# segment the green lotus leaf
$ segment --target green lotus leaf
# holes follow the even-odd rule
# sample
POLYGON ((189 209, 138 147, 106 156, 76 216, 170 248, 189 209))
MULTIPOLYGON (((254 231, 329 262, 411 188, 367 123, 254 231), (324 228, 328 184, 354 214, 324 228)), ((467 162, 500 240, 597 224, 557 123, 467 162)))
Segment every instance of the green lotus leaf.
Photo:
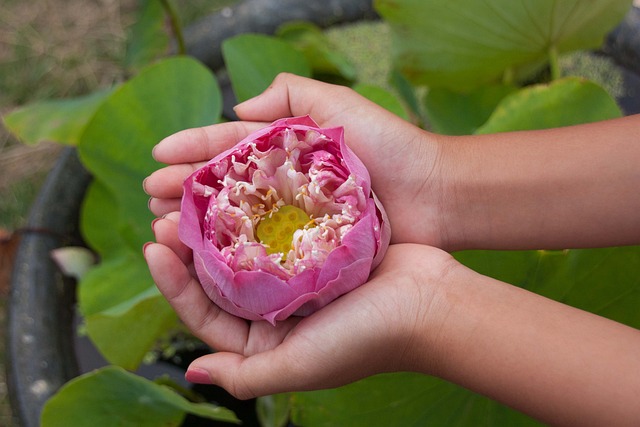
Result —
POLYGON ((107 367, 73 379, 62 387, 44 406, 41 418, 41 427, 110 427, 114 426, 127 427, 178 427, 188 413, 213 420, 233 423, 240 423, 233 411, 211 404, 190 402, 170 388, 153 382, 116 367, 107 367))
POLYGON ((481 84, 501 79, 505 71, 545 61, 551 55, 581 49, 597 48, 601 45, 603 38, 627 13, 631 5, 630 0, 595 0, 591 1, 575 0, 488 0, 484 1, 466 0, 375 0, 376 9, 391 26, 394 42, 394 62, 414 83, 432 86, 443 86, 455 89, 464 88, 470 89, 481 84))
POLYGON ((515 92, 516 88, 510 85, 497 84, 481 86, 469 92, 463 93, 456 92, 446 88, 430 88, 424 100, 425 108, 431 128, 434 132, 450 135, 465 135, 473 133, 486 122, 502 99, 509 94, 515 92))
POLYGON ((568 77, 551 83, 531 86, 513 93, 502 99, 485 124, 475 131, 479 134, 484 134, 509 131, 549 128, 573 125, 621 117, 622 113, 615 100, 599 85, 585 79, 574 77, 568 77))
POLYGON ((4 116, 4 122, 7 128, 23 142, 29 144, 35 144, 45 141, 51 141, 68 145, 77 145, 85 127, 101 104, 111 93, 114 89, 107 89, 76 98, 42 101, 24 106, 4 116))
POLYGON ((275 37, 257 34, 242 34, 225 40, 222 44, 222 52, 236 98, 240 102, 256 96, 265 90, 279 73, 287 72, 311 78, 311 68, 304 54, 288 43, 275 37))

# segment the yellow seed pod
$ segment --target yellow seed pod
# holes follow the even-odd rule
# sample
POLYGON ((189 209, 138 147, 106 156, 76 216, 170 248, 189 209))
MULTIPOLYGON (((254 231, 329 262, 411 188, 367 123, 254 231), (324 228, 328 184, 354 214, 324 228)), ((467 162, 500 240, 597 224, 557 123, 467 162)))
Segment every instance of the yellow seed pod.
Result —
POLYGON ((290 205, 286 205, 281 207, 278 211, 262 218, 257 226, 256 231, 257 236, 261 243, 265 245, 267 253, 271 254, 280 252, 283 253, 283 261, 292 247, 293 234, 296 230, 304 228, 310 221, 310 216, 303 210, 297 207, 290 205))

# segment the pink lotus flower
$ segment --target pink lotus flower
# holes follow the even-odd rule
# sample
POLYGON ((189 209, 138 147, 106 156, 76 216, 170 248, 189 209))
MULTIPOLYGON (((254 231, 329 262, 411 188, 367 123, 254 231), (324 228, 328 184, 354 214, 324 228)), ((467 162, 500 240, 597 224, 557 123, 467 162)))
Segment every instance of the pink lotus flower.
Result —
POLYGON ((193 250, 195 270, 204 290, 212 301, 231 314, 251 320, 266 320, 273 324, 292 315, 306 316, 366 282, 370 273, 380 262, 389 244, 390 230, 385 212, 371 190, 370 176, 364 165, 345 144, 342 128, 322 129, 308 116, 280 120, 250 135, 232 148, 220 154, 185 180, 179 234, 182 241, 193 250))

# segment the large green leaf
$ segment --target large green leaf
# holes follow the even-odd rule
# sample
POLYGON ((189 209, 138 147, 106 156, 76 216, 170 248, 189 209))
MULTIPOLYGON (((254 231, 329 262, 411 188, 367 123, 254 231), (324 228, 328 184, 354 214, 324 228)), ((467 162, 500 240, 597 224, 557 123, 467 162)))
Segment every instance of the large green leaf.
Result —
POLYGON ((599 47, 605 34, 620 21, 631 6, 631 1, 627 0, 488 0, 484 1, 466 0, 375 0, 375 6, 384 19, 391 24, 394 41, 394 61, 413 82, 433 86, 445 86, 453 88, 469 88, 501 78, 505 70, 545 60, 552 53, 599 47))
POLYGON ((378 375, 337 389, 303 393, 296 393, 293 399, 292 419, 295 424, 307 427, 352 426, 372 427, 401 426, 534 426, 541 425, 523 415, 483 397, 443 381, 423 375, 408 373, 378 375))
POLYGON ((472 251, 459 253, 455 256, 466 265, 483 274, 511 283, 569 305, 618 321, 636 328, 640 328, 640 253, 640 247, 631 246, 599 249, 555 251, 515 251, 511 252, 491 251, 472 251))
POLYGON ((5 116, 4 120, 5 126, 22 141, 28 144, 36 144, 43 141, 51 141, 63 144, 77 145, 86 125, 105 98, 109 96, 113 89, 108 89, 80 97, 71 99, 51 100, 43 101, 22 107, 5 116))
POLYGON ((127 301, 106 311, 87 316, 84 320, 86 331, 100 352, 109 362, 129 370, 135 370, 140 364, 149 350, 156 342, 161 337, 177 325, 177 316, 166 300, 155 287, 150 287, 146 291, 127 301))
POLYGON ((140 251, 135 252, 123 249, 120 256, 112 256, 88 272, 81 281, 78 290, 79 308, 84 320, 85 331, 106 360, 113 364, 132 370, 136 369, 157 340, 177 325, 177 316, 154 285, 148 269, 140 251))
POLYGON ((94 176, 94 180, 86 196, 83 207, 81 229, 87 241, 101 256, 101 263, 84 277, 79 286, 79 303, 90 338, 110 362, 134 369, 156 340, 176 324, 175 315, 156 290, 141 252, 142 245, 153 238, 150 226, 153 216, 147 209, 148 197, 142 189, 142 180, 159 166, 150 155, 154 145, 163 138, 182 129, 206 125, 218 121, 221 109, 221 95, 212 73, 197 61, 189 58, 178 57, 162 61, 141 71, 139 75, 123 85, 101 104, 83 134, 78 147, 82 161, 94 176))
POLYGON ((126 242, 120 234, 114 231, 114 227, 118 227, 114 222, 114 218, 118 218, 118 209, 116 199, 105 184, 97 180, 93 180, 88 187, 83 199, 80 215, 80 231, 85 241, 92 249, 100 254, 102 258, 107 260, 118 256, 119 252, 124 248, 126 242))
POLYGON ((475 132, 484 134, 508 131, 548 128, 573 125, 620 117, 622 114, 615 100, 601 87, 597 84, 581 78, 571 77, 555 81, 550 84, 544 84, 528 87, 505 97, 498 105, 486 123, 475 132))
POLYGON ((297 50, 293 46, 286 42, 270 36, 255 34, 242 34, 223 41, 222 52, 236 98, 241 102, 257 95, 264 91, 280 72, 288 72, 307 77, 311 77, 311 67, 303 53, 297 50))
POLYGON ((496 107, 503 98, 516 90, 514 86, 497 84, 482 86, 468 93, 459 93, 446 88, 430 88, 425 98, 425 106, 429 122, 434 132, 451 135, 464 135, 474 133, 489 118, 496 107))
POLYGON ((41 418, 41 427, 114 427, 136 427, 179 426, 187 413, 214 420, 240 423, 234 413, 227 409, 207 403, 194 403, 190 402, 169 388, 137 376, 115 367, 108 367, 86 374, 67 383, 44 406, 41 418))
POLYGON ((79 285, 78 292, 80 313, 85 317, 107 311, 128 301, 135 298, 149 289, 154 288, 153 281, 142 256, 142 251, 132 251, 122 247, 120 253, 103 259, 99 265, 89 271, 83 278, 79 285), (127 280, 123 284, 123 279, 127 280))
POLYGON ((291 394, 287 393, 281 393, 283 394, 269 395, 258 398, 256 404, 256 410, 258 418, 262 427, 284 427, 289 425, 291 402, 291 394))

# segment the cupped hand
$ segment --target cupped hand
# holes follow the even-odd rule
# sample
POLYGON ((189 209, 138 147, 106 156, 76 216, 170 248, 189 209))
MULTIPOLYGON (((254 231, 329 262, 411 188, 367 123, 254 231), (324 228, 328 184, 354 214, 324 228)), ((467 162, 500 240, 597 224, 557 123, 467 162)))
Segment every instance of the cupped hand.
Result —
POLYGON ((171 213, 163 219, 155 220, 153 228, 158 242, 145 245, 145 256, 156 284, 189 329, 217 352, 193 361, 187 373, 187 379, 196 382, 218 384, 240 399, 281 392, 319 389, 339 386, 381 372, 415 369, 415 355, 421 355, 420 370, 424 371, 424 346, 430 331, 438 331, 438 303, 434 304, 441 279, 455 262, 449 254, 431 247, 408 244, 391 246, 384 260, 366 284, 347 294, 306 318, 290 318, 273 326, 264 321, 249 322, 224 312, 209 300, 198 282, 190 272, 190 252, 176 237, 178 213, 171 213))
POLYGON ((149 176, 144 183, 145 190, 152 198, 149 204, 151 210, 158 216, 179 210, 183 180, 198 167, 224 150, 234 145, 252 132, 279 118, 295 116, 309 115, 323 128, 343 126, 345 130, 345 141, 367 167, 372 179, 372 188, 385 207, 393 230, 392 242, 419 242, 441 247, 442 241, 438 203, 442 200, 438 193, 438 140, 435 135, 426 132, 369 101, 348 88, 320 82, 289 74, 280 74, 264 93, 237 106, 236 113, 243 120, 182 131, 163 140, 154 148, 154 159, 169 165, 149 176))

